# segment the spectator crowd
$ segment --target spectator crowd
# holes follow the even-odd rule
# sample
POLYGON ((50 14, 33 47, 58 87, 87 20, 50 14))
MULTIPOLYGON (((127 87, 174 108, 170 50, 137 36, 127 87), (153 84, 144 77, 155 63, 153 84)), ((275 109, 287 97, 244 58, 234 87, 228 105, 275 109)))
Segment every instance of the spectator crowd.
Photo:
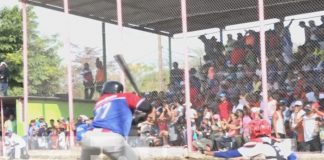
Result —
POLYGON ((68 119, 64 119, 63 117, 57 120, 51 119, 49 124, 45 123, 44 117, 40 116, 39 118, 31 120, 29 125, 28 134, 28 144, 29 149, 67 149, 69 146, 69 133, 71 130, 74 131, 74 128, 71 129, 68 119))
MULTIPOLYGON (((199 68, 191 68, 189 72, 190 76, 190 97, 191 107, 189 113, 193 134, 193 143, 196 150, 221 150, 234 149, 249 141, 250 135, 250 121, 254 119, 266 119, 272 124, 272 136, 279 138, 289 138, 296 142, 296 150, 301 151, 320 151, 324 149, 324 124, 323 120, 324 112, 324 70, 323 66, 324 50, 324 15, 321 19, 323 24, 316 26, 314 21, 309 21, 307 26, 305 22, 299 22, 300 26, 305 30, 305 43, 298 47, 297 53, 293 53, 293 46, 289 28, 293 20, 285 27, 283 21, 274 24, 274 29, 266 32, 266 42, 268 97, 262 97, 262 92, 259 35, 257 31, 249 30, 243 36, 240 32, 235 40, 232 35, 228 35, 228 40, 225 46, 214 37, 209 39, 204 35, 197 37, 203 42, 205 49, 204 64, 199 68), (268 100, 267 105, 262 102, 263 98, 268 100)), ((138 125, 138 132, 140 136, 140 143, 153 146, 185 145, 187 140, 185 116, 187 111, 184 106, 185 102, 184 79, 184 70, 180 69, 178 63, 174 61, 170 76, 170 83, 167 91, 154 91, 146 94, 146 98, 150 100, 155 110, 148 116, 146 121, 138 125)))

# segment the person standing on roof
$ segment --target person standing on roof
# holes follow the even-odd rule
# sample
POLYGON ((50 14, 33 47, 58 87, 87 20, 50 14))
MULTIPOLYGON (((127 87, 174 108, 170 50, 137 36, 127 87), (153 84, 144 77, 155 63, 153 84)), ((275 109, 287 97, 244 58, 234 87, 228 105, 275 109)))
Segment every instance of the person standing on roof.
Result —
POLYGON ((83 79, 84 91, 85 99, 88 100, 92 99, 94 92, 94 82, 93 75, 89 67, 89 64, 88 63, 84 63, 84 67, 81 73, 82 77, 83 75, 83 79))
POLYGON ((8 85, 9 79, 9 70, 7 64, 5 62, 1 62, 0 65, 0 96, 7 96, 8 85))

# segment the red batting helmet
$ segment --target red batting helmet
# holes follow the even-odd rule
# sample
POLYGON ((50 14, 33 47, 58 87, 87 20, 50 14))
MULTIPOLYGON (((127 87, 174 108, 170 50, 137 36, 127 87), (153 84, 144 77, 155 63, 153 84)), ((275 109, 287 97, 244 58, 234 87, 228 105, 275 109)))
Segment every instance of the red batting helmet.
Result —
POLYGON ((262 119, 254 119, 256 120, 252 120, 249 124, 250 130, 250 135, 251 139, 256 138, 263 136, 271 136, 271 126, 266 120, 262 119))

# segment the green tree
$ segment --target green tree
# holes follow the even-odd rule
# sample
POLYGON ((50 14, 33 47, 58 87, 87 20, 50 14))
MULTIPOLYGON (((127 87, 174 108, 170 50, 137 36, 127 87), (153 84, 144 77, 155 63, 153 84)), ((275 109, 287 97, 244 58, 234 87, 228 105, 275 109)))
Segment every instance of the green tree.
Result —
POLYGON ((29 92, 31 95, 42 96, 52 96, 59 91, 60 87, 60 81, 63 74, 63 67, 60 66, 61 60, 57 53, 58 50, 61 45, 57 40, 56 36, 54 36, 49 38, 45 37, 43 38, 39 37, 35 37, 31 42, 29 48, 29 57, 28 61, 29 73, 29 78, 28 76, 30 86, 29 87, 29 92))
MULTIPOLYGON (((160 86, 159 81, 160 83, 159 77, 159 73, 156 67, 153 65, 138 63, 129 63, 128 66, 132 75, 135 80, 135 83, 137 83, 138 87, 141 92, 146 92, 153 91, 155 90, 160 91, 160 86)), ((118 65, 115 61, 108 61, 107 64, 107 75, 108 73, 107 79, 110 80, 120 81, 120 75, 122 71, 121 71, 119 66, 118 65)), ((169 73, 168 69, 163 69, 162 72, 162 86, 163 86, 162 90, 166 90, 169 82, 169 73)), ((134 90, 132 86, 128 80, 126 78, 126 88, 127 92, 132 91, 130 92, 134 91, 134 90)))
MULTIPOLYGON (((29 91, 30 95, 47 96, 55 94, 59 89, 58 81, 62 75, 62 71, 60 65, 61 60, 57 54, 58 49, 61 45, 56 41, 57 36, 49 37, 40 37, 36 29, 38 25, 36 21, 37 17, 32 8, 28 8, 28 29, 29 51, 28 60, 29 74, 28 78, 29 84, 29 91)), ((22 19, 21 10, 16 6, 12 8, 3 8, 0 12, 0 61, 4 61, 7 62, 10 72, 9 87, 10 85, 9 95, 22 95, 23 78, 22 47, 22 19)))
MULTIPOLYGON (((160 91, 160 87, 159 72, 153 70, 152 72, 148 73, 140 79, 140 85, 139 83, 142 92, 156 91, 160 91)), ((162 86, 161 90, 164 91, 167 89, 169 81, 169 71, 167 69, 163 69, 165 70, 162 70, 162 86)))

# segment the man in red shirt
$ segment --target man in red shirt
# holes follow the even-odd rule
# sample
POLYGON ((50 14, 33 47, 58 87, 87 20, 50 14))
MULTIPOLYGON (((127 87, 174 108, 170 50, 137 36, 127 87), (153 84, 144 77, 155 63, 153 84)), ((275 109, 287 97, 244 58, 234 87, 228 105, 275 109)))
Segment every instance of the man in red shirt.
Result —
POLYGON ((229 119, 232 108, 232 104, 227 100, 226 95, 225 93, 222 93, 218 96, 220 96, 220 99, 221 101, 218 106, 218 110, 219 112, 220 118, 223 122, 225 120, 227 121, 229 119))

